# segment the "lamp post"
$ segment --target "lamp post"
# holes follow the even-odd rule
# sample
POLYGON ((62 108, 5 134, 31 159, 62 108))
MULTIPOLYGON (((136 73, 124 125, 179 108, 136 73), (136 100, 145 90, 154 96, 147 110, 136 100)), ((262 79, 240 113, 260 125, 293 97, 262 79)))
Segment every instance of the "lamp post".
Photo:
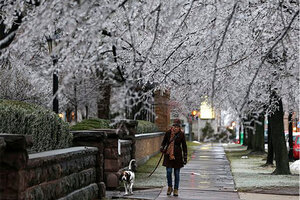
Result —
MULTIPOLYGON (((58 74, 57 70, 54 70, 53 75, 53 97, 54 95, 53 102, 53 111, 58 114, 59 110, 59 104, 57 96, 58 86, 58 74)), ((52 52, 53 40, 51 36, 46 36, 47 44, 48 44, 49 54, 53 53, 52 52)), ((53 66, 55 66, 56 65, 58 61, 57 57, 53 56, 50 56, 52 57, 53 66)))

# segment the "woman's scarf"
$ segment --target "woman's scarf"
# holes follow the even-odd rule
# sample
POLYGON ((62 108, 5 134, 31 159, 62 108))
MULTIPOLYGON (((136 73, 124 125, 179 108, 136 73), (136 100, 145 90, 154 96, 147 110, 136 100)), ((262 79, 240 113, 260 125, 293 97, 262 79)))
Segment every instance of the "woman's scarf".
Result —
POLYGON ((171 160, 175 160, 174 151, 174 141, 173 139, 175 135, 176 134, 174 129, 171 129, 171 133, 169 143, 171 140, 171 142, 168 147, 166 154, 169 154, 169 159, 171 160))

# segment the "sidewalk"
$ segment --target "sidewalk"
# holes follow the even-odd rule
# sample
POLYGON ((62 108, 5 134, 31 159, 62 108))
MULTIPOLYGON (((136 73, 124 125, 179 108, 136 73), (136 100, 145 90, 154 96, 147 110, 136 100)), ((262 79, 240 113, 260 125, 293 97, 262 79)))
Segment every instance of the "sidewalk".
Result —
POLYGON ((204 144, 197 147, 189 162, 185 167, 181 169, 181 178, 180 182, 179 195, 178 197, 168 196, 166 195, 167 187, 164 187, 157 200, 169 199, 178 199, 201 200, 235 200, 239 199, 239 194, 235 191, 233 178, 230 169, 230 165, 225 155, 223 147, 219 144, 204 144))
MULTIPOLYGON (((129 196, 124 196, 124 191, 115 191, 107 192, 108 199, 132 199, 165 200, 163 199, 172 200, 239 200, 237 199, 246 200, 298 200, 300 196, 282 195, 243 192, 239 193, 235 190, 234 180, 231 171, 230 164, 226 157, 223 146, 220 144, 202 144, 202 145, 194 147, 195 149, 187 165, 183 168, 181 170, 179 193, 179 197, 170 196, 166 196, 167 186, 165 186, 161 189, 160 187, 152 188, 144 187, 150 184, 146 182, 148 179, 144 177, 143 182, 139 179, 135 186, 138 187, 141 183, 145 184, 143 189, 134 188, 134 194, 129 196)), ((155 181, 165 181, 165 168, 163 167, 159 168, 153 175, 155 181)))

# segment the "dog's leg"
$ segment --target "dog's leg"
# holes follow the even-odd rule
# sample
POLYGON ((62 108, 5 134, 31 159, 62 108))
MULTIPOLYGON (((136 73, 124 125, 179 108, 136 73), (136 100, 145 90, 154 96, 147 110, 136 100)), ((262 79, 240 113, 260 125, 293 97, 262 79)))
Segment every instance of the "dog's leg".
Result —
POLYGON ((133 183, 130 183, 130 190, 129 188, 130 194, 133 194, 133 183))
POLYGON ((127 185, 128 184, 124 183, 125 193, 125 195, 128 195, 128 192, 127 185))

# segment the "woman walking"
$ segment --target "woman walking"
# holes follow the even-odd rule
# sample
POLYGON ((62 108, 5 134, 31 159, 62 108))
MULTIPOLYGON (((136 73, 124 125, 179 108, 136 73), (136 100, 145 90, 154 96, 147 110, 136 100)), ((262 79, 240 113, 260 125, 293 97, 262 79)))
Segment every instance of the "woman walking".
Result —
POLYGON ((180 179, 180 168, 181 168, 186 164, 187 160, 187 147, 185 138, 185 134, 182 132, 181 127, 181 123, 179 119, 175 119, 173 124, 171 128, 166 133, 162 142, 160 150, 164 153, 163 167, 164 166, 166 167, 167 179, 168 186, 167 195, 171 195, 172 191, 174 196, 178 196, 179 183, 180 179), (172 175, 172 171, 174 171, 174 175, 175 179, 174 184, 174 191, 173 193, 172 175))

